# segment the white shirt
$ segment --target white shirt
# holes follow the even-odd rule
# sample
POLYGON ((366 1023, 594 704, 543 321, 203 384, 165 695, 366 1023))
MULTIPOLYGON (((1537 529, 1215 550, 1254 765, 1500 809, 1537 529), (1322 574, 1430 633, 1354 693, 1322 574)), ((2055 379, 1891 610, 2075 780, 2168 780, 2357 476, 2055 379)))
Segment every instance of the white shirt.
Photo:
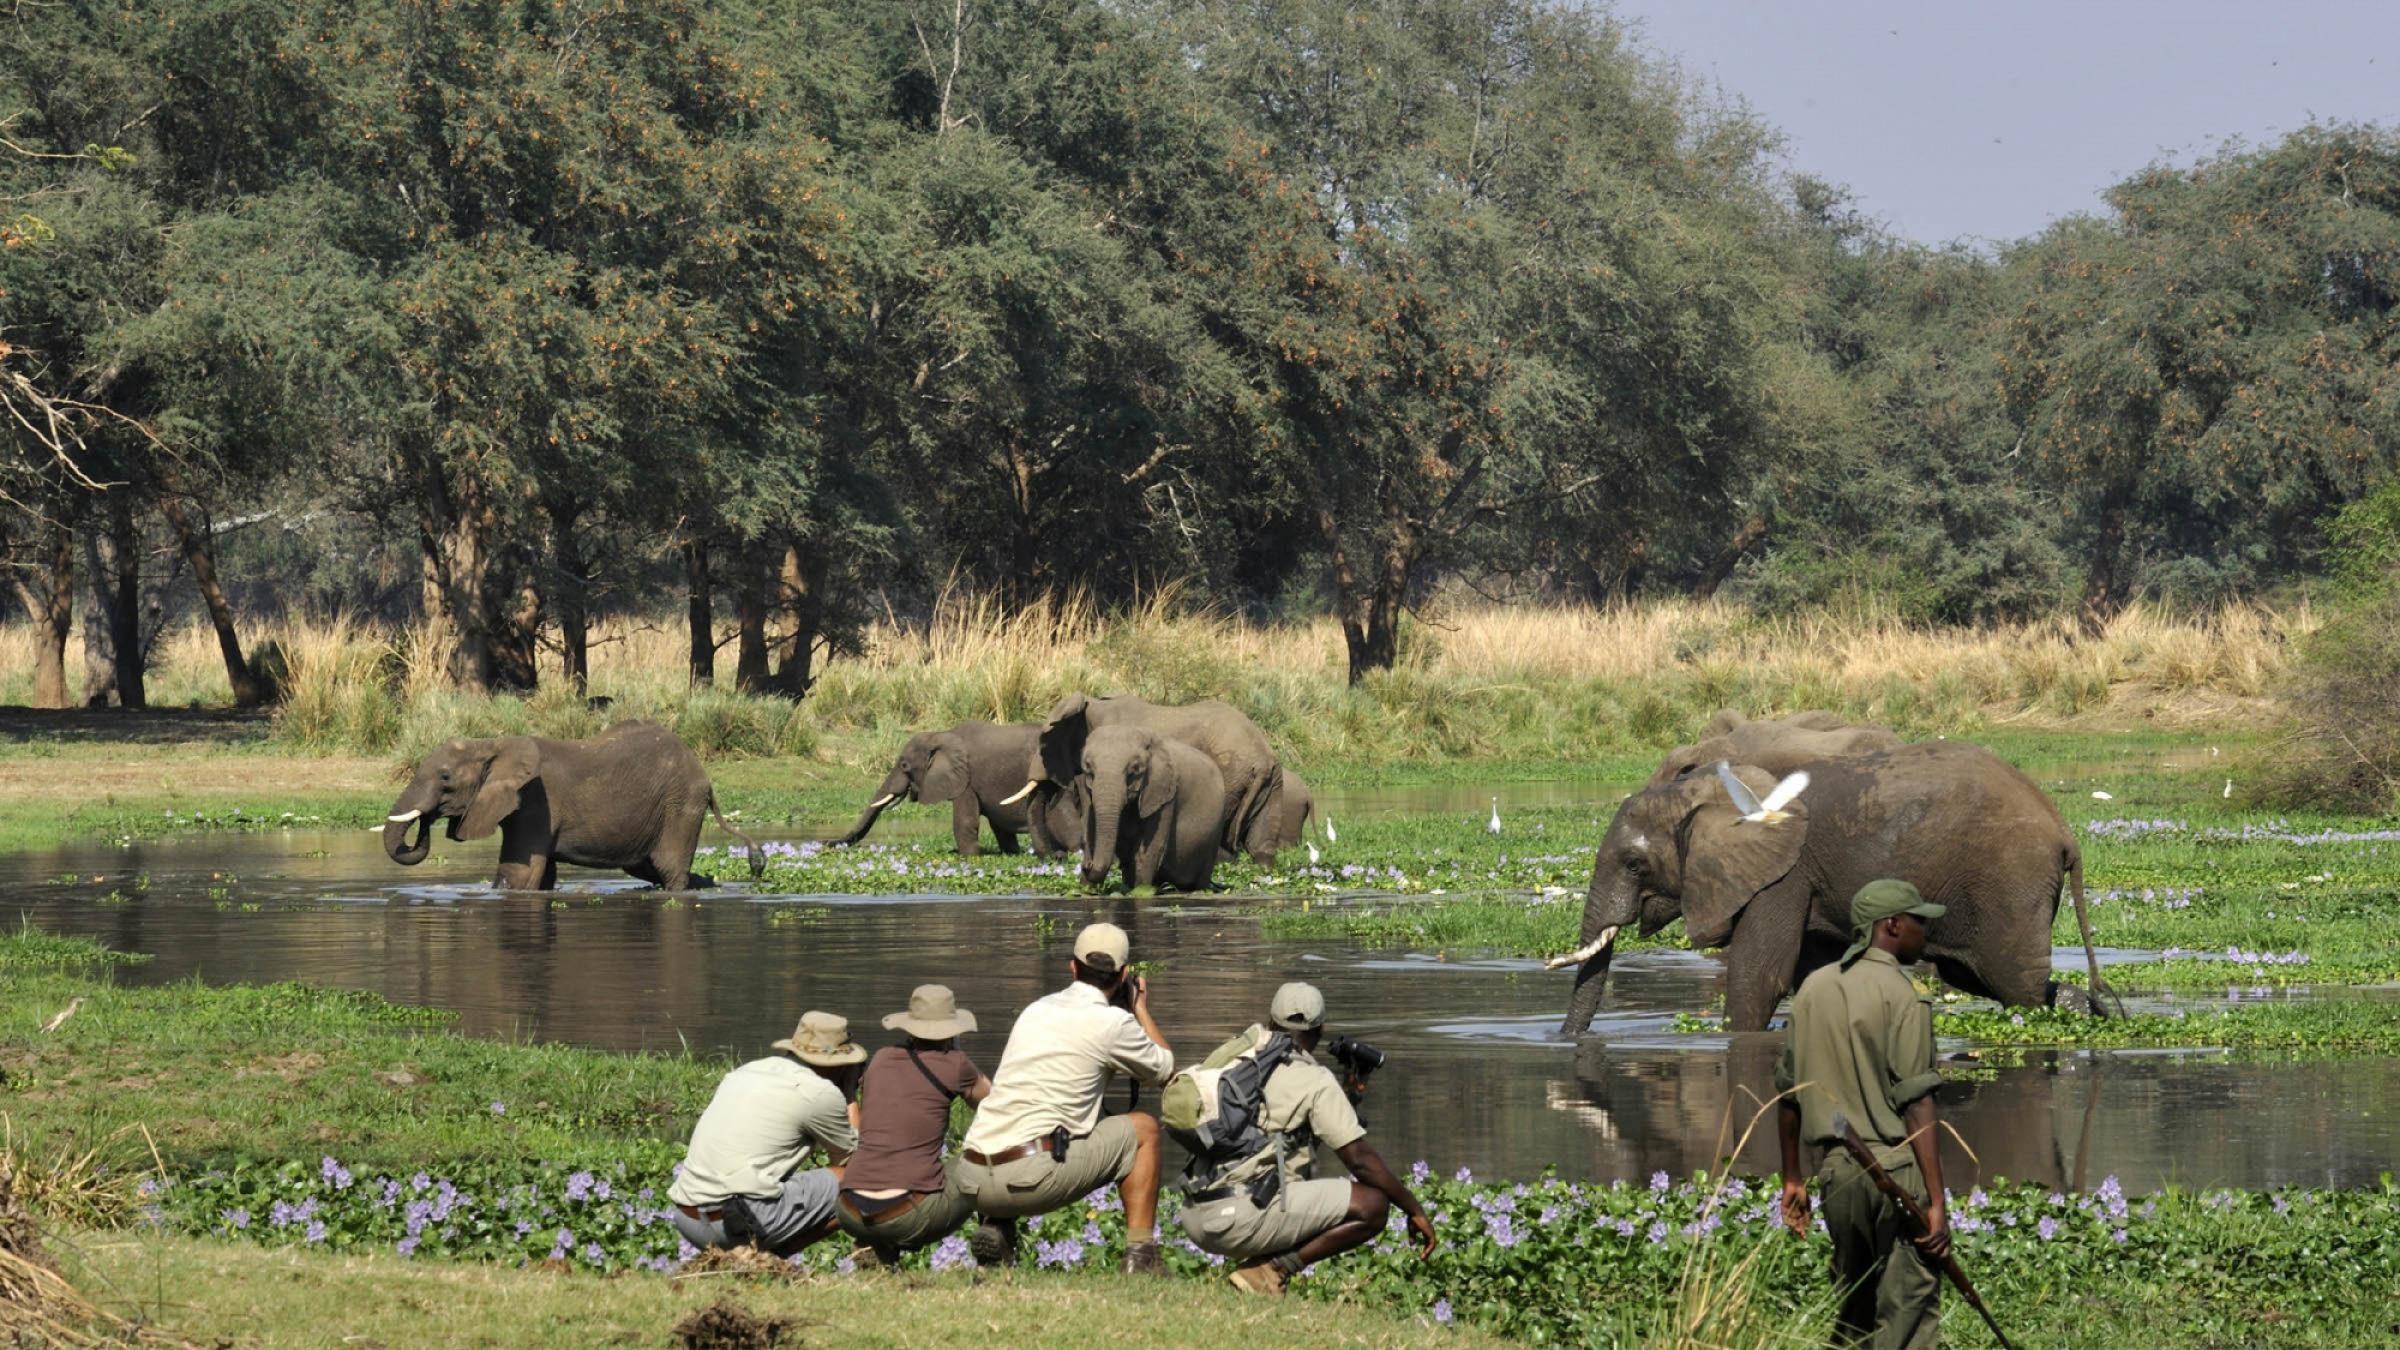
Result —
POLYGON ((684 1162, 668 1193, 674 1202, 695 1207, 713 1206, 734 1195, 762 1199, 777 1196, 785 1179, 797 1169, 812 1142, 824 1148, 833 1162, 846 1159, 858 1146, 843 1093, 805 1065, 780 1055, 743 1064, 726 1075, 695 1127, 684 1162))
POLYGON ((1030 1005, 1018 1016, 992 1079, 993 1089, 979 1107, 962 1147, 988 1156, 1049 1135, 1063 1125, 1073 1138, 1090 1134, 1099 1123, 1103 1092, 1113 1072, 1125 1072, 1154 1087, 1173 1073, 1172 1053, 1148 1037, 1132 1014, 1110 1004, 1099 989, 1079 981, 1030 1005))

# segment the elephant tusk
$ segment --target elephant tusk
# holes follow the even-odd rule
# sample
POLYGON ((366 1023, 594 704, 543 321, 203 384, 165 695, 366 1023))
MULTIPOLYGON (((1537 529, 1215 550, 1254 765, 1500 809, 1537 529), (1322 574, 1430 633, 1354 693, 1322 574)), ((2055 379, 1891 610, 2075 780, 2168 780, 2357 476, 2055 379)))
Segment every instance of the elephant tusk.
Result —
POLYGON ((1612 925, 1604 929, 1594 941, 1575 951, 1545 962, 1544 970, 1554 970, 1573 965, 1579 965, 1595 956, 1609 947, 1619 931, 1619 926, 1612 925))
POLYGON ((423 815, 423 811, 419 809, 409 811, 405 813, 386 816, 389 823, 405 824, 413 822, 423 815))
POLYGON ((1034 792, 1042 780, 1036 779, 1029 779, 1023 787, 1015 793, 1001 801, 1000 805, 1012 805, 1022 801, 1034 792))
POLYGON ((870 803, 869 810, 879 810, 886 807, 898 799, 899 793, 887 793, 870 803))

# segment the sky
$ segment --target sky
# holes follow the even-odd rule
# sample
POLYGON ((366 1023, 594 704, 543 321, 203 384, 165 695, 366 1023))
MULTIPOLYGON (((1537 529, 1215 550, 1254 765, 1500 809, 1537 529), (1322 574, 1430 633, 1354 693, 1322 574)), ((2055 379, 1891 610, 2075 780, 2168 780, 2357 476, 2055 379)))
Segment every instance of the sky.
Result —
POLYGON ((2232 139, 2263 146, 2312 121, 2375 121, 2400 127, 2400 0, 2179 0, 1981 0, 1613 0, 1608 10, 1636 29, 1635 46, 1738 99, 1784 135, 1787 165, 1849 188, 1864 215, 1917 242, 1987 244, 2030 236, 2065 215, 2106 210, 2101 192, 2154 162, 2188 164, 2232 139))

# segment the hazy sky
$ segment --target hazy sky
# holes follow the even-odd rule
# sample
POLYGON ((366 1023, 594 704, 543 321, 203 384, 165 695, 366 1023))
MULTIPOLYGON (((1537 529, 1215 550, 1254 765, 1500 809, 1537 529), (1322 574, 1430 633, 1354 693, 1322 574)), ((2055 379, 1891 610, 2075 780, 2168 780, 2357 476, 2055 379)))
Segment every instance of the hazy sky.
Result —
POLYGON ((2098 193, 2157 159, 2186 163, 2231 137, 2262 145, 2314 119, 2400 123, 2400 0, 2180 0, 2025 0, 1955 3, 1950 0, 1613 0, 1613 12, 1638 28, 1638 45, 1737 97, 1785 135, 1790 166, 1851 187, 1865 213, 1917 241, 2006 240, 2030 234, 2063 215, 2104 209, 2098 193))

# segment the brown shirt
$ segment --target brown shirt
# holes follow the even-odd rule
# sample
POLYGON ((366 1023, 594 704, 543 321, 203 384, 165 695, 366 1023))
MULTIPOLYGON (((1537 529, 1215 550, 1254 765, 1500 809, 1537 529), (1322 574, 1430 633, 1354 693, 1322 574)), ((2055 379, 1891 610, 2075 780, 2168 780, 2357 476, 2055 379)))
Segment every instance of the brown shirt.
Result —
MULTIPOLYGON (((894 1189, 916 1192, 941 1192, 945 1183, 939 1156, 950 1118, 949 1097, 917 1069, 905 1047, 887 1047, 877 1052, 866 1069, 861 1086, 859 1145, 843 1177, 844 1189, 865 1192, 894 1189)), ((963 1096, 983 1075, 963 1051, 920 1051, 917 1057, 936 1081, 963 1096)))

